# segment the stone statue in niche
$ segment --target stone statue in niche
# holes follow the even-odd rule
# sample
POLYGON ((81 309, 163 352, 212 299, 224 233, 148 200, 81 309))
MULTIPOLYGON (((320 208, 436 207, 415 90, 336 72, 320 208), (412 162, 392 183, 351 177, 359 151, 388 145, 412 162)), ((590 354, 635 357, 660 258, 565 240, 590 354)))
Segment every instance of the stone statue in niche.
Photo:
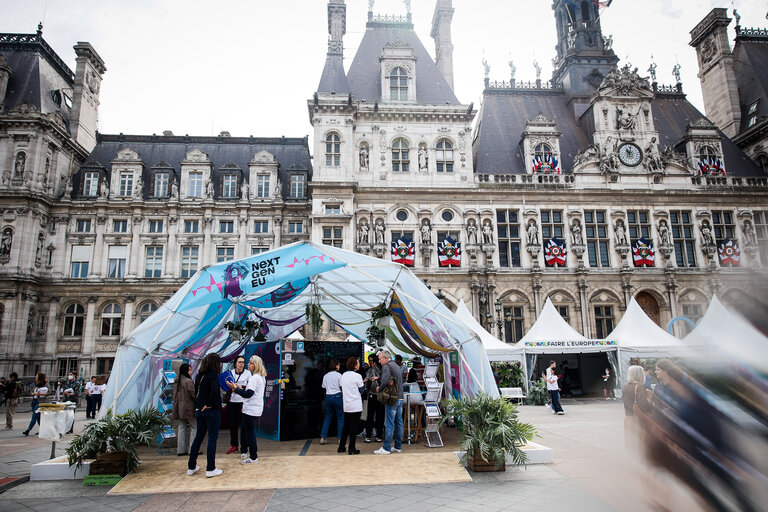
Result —
POLYGON ((206 185, 206 197, 209 198, 213 199, 214 197, 214 185, 212 181, 208 181, 206 185))
POLYGON ((637 126, 637 115, 639 114, 639 110, 633 114, 628 106, 621 107, 617 107, 617 118, 618 128, 629 130, 635 130, 637 126))
POLYGON ((26 156, 24 152, 19 152, 16 157, 15 165, 14 170, 14 179, 23 179, 25 171, 26 163, 26 156))
POLYGON ((103 198, 107 199, 109 196, 109 188, 107 185, 106 180, 102 180, 100 184, 100 197, 103 198))
POLYGON ((474 220, 470 220, 466 226, 467 236, 467 245, 475 245, 478 243, 478 239, 477 235, 478 233, 478 229, 474 220))
POLYGON ((281 181, 277 175, 276 178, 276 182, 274 195, 277 200, 281 199, 282 197, 282 185, 281 181))
POLYGON ((531 246, 532 245, 540 245, 539 241, 539 237, 538 228, 535 220, 530 220, 526 231, 527 239, 527 245, 531 246))
POLYGON ((176 182, 174 181, 171 185, 171 198, 173 199, 177 199, 178 197, 178 186, 176 182))
POLYGON ((608 172, 615 172, 618 168, 619 163, 617 151, 617 141, 614 141, 612 137, 609 136, 604 144, 600 145, 600 161, 599 166, 600 172, 604 174, 608 172))
POLYGON ((249 199, 249 185, 247 181, 243 180, 243 183, 241 187, 241 199, 249 199))
MULTIPOLYGON (((67 197, 67 198, 71 197, 72 192, 73 190, 73 186, 72 177, 70 176, 66 178, 63 194, 63 197, 67 197)), ((64 178, 63 175, 62 178, 64 178)))
POLYGON ((621 246, 628 245, 625 226, 623 221, 619 219, 615 222, 614 232, 616 240, 616 245, 621 246))
POLYGON ((672 245, 672 242, 668 225, 666 221, 662 219, 659 223, 658 230, 660 246, 666 247, 672 245))
POLYGON ((386 229, 383 220, 378 219, 375 224, 374 228, 375 232, 375 244, 384 244, 385 234, 386 229))
POLYGON ((427 171, 428 167, 428 159, 426 147, 424 144, 420 144, 418 152, 418 162, 420 171, 427 171))
POLYGON ((700 229, 702 237, 703 245, 706 246, 715 246, 715 241, 711 229, 710 225, 708 221, 704 220, 701 225, 700 229))
POLYGON ((644 153, 645 155, 645 165, 648 170, 652 172, 657 171, 661 171, 663 168, 663 164, 661 156, 659 152, 657 143, 656 142, 656 137, 652 137, 650 142, 646 145, 644 153))
POLYGON ((360 147, 359 154, 359 161, 360 169, 369 169, 369 150, 367 144, 363 143, 360 147))
POLYGON ((9 227, 4 229, 2 233, 2 237, 0 239, 0 257, 10 257, 11 250, 12 246, 13 236, 13 230, 9 227))
POLYGON ((364 220, 359 223, 358 230, 357 240, 358 244, 369 244, 369 227, 367 222, 364 220))
POLYGON ((421 238, 422 244, 431 244, 431 226, 429 220, 425 219, 422 224, 420 229, 421 233, 421 238))
POLYGON ((141 175, 140 174, 134 186, 133 193, 134 197, 139 198, 141 198, 143 194, 143 180, 141 175))
POLYGON ((573 245, 584 245, 584 242, 581 225, 579 220, 576 218, 571 226, 571 230, 573 245))
POLYGON ((44 243, 44 239, 42 235, 41 234, 38 238, 37 245, 36 249, 35 264, 36 267, 40 267, 42 260, 42 252, 44 243))
POLYGON ((483 225, 482 230, 483 244, 493 244, 493 229, 492 224, 490 220, 486 220, 483 225))
POLYGON ((753 246, 757 244, 755 231, 752 224, 749 220, 745 220, 742 225, 742 229, 744 236, 746 246, 753 246))

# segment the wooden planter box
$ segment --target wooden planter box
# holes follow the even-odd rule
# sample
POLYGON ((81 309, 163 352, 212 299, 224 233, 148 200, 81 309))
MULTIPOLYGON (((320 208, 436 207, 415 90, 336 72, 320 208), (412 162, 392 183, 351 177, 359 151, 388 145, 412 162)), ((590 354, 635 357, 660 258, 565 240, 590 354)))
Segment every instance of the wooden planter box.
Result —
POLYGON ((506 470, 505 463, 502 463, 498 468, 493 461, 488 462, 483 459, 477 454, 468 454, 468 467, 471 471, 480 472, 489 472, 504 471, 506 470))
POLYGON ((116 475, 125 476, 127 473, 128 454, 124 452, 113 452, 109 453, 97 454, 95 461, 90 464, 90 475, 116 475))

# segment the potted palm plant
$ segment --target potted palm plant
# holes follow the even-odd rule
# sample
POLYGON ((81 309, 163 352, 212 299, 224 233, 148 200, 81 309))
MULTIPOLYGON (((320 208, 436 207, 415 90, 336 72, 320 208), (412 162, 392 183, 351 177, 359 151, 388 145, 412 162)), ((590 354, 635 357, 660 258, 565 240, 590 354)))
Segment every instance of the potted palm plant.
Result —
POLYGON ((123 476, 137 467, 140 462, 137 452, 137 447, 151 445, 166 422, 160 412, 156 409, 148 407, 140 410, 131 410, 122 414, 114 415, 110 409, 102 418, 85 426, 81 434, 74 437, 66 450, 69 466, 76 465, 79 469, 87 459, 97 459, 90 466, 90 474, 119 474, 123 476))
POLYGON ((471 471, 505 471, 506 454, 509 454, 514 465, 527 464, 527 455, 521 448, 537 434, 535 428, 532 424, 522 423, 517 419, 517 406, 501 397, 492 398, 484 391, 473 397, 468 397, 461 399, 447 399, 442 402, 445 412, 442 421, 454 416, 459 424, 461 449, 465 451, 462 460, 471 471))

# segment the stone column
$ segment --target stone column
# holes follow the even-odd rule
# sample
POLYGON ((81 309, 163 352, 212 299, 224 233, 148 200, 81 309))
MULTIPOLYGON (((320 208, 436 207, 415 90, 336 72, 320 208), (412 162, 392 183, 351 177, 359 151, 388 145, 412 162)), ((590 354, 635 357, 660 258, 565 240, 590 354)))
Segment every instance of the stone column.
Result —
POLYGON ((84 323, 84 327, 82 341, 82 355, 84 359, 88 358, 92 359, 95 349, 95 339, 98 334, 98 330, 99 326, 96 321, 96 302, 99 298, 95 296, 89 296, 87 299, 86 317, 84 323))
POLYGON ((209 214, 207 214, 203 219, 203 243, 199 250, 198 269, 213 263, 216 249, 211 247, 211 236, 213 221, 213 217, 209 214), (209 253, 213 254, 209 258, 209 253), (209 248, 214 249, 209 251, 209 248))
MULTIPOLYGON (((103 222, 97 221, 95 225, 95 240, 92 253, 90 269, 87 277, 92 278, 98 278, 105 277, 107 273, 105 266, 108 262, 108 250, 104 245, 104 234, 106 221, 106 217, 103 222)), ((68 275, 66 271, 64 275, 68 275)))
POLYGON ((591 327, 589 321, 589 306, 587 294, 588 287, 587 276, 588 270, 586 268, 577 270, 578 281, 577 284, 579 292, 579 300, 581 308, 581 318, 583 330, 583 335, 588 338, 592 338, 591 327))
POLYGON ((239 217, 238 241, 236 250, 235 259, 238 259, 250 256, 250 251, 248 250, 247 241, 248 219, 247 215, 243 215, 239 217))
POLYGON ((139 269, 140 261, 144 259, 141 254, 140 235, 142 231, 141 223, 143 219, 141 215, 134 215, 134 223, 132 231, 132 236, 127 256, 128 260, 127 277, 135 277, 139 276, 139 269))
POLYGON ((282 244, 282 228, 283 230, 282 221, 282 216, 278 214, 273 216, 273 226, 272 230, 274 235, 273 245, 271 249, 279 248, 282 244))
POLYGON ((165 250, 163 265, 163 277, 172 277, 177 276, 180 274, 174 271, 179 260, 179 245, 177 239, 177 234, 179 230, 179 225, 178 218, 174 213, 168 217, 168 241, 165 250))
MULTIPOLYGON (((679 314, 678 312, 677 293, 678 285, 675 278, 675 274, 671 269, 665 270, 666 278, 666 285, 672 318, 677 318, 679 314)), ((673 327, 674 331, 674 335, 679 337, 682 333, 678 322, 676 322, 673 327)))
POLYGON ((474 317, 478 322, 482 324, 482 320, 480 317, 480 311, 479 298, 480 284, 476 282, 472 282, 470 286, 471 292, 471 311, 474 317))
POLYGON ((124 323, 121 334, 121 337, 124 337, 133 330, 134 326, 134 308, 136 296, 132 295, 125 296, 124 317, 124 323))
POLYGON ((45 354, 54 357, 56 352, 56 341, 59 330, 62 326, 58 325, 57 321, 60 317, 59 312, 59 297, 50 297, 50 305, 48 313, 48 321, 45 342, 45 348, 44 350, 45 354))

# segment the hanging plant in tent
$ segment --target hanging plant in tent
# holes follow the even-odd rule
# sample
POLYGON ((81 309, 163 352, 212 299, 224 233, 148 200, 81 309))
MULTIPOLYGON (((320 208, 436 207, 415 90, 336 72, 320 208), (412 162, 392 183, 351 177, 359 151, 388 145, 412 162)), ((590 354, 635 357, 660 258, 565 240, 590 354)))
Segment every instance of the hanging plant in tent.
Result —
POLYGON ((261 334, 261 329, 262 325, 260 321, 246 320, 245 324, 240 324, 232 322, 227 322, 222 326, 227 329, 232 339, 236 341, 240 341, 245 337, 250 337, 253 339, 258 341, 261 334))
POLYGON ((312 303, 308 303, 305 308, 305 314, 307 321, 311 328, 313 333, 313 337, 317 338, 317 334, 322 330, 323 322, 323 317, 319 305, 312 303))
POLYGON ((369 342, 370 343, 378 347, 383 347, 386 334, 386 332, 382 325, 383 323, 381 320, 391 315, 384 302, 371 311, 371 321, 370 325, 366 331, 366 336, 369 342))

